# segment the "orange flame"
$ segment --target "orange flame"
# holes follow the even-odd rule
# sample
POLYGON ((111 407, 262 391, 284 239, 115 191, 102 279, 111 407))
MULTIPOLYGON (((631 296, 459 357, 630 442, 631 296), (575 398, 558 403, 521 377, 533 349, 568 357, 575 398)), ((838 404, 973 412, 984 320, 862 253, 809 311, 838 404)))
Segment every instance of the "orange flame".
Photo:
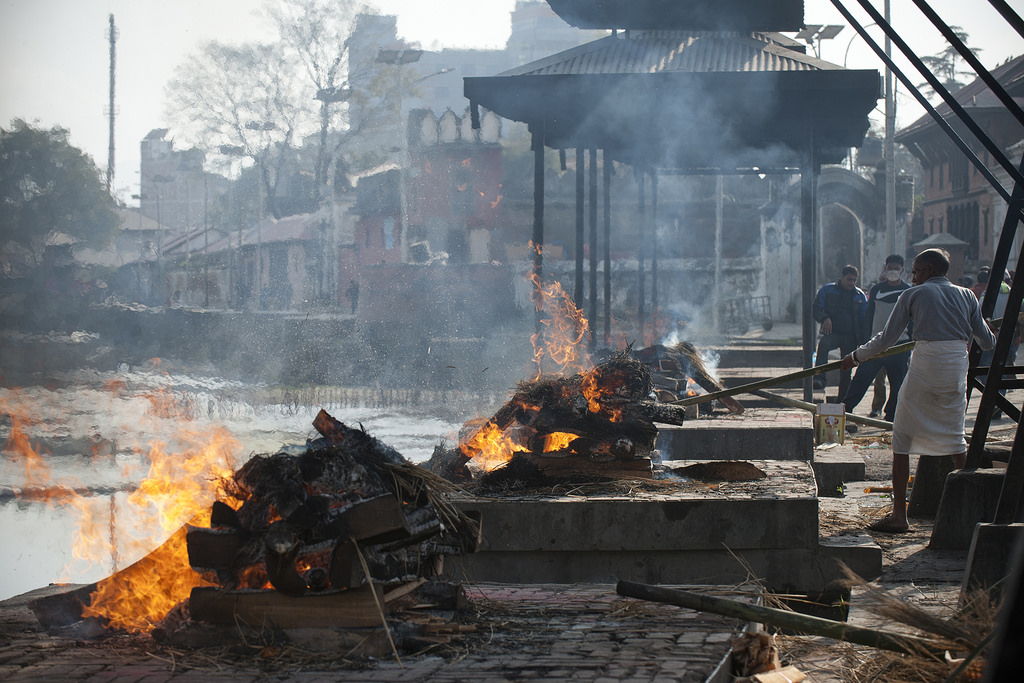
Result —
MULTIPOLYGON (((202 583, 201 577, 189 567, 183 524, 191 520, 199 522, 217 496, 220 483, 233 472, 232 463, 241 445, 221 427, 208 434, 184 432, 176 436, 186 444, 183 452, 171 452, 163 443, 154 442, 149 452, 150 470, 137 489, 123 499, 119 493, 97 506, 97 496, 78 494, 75 482, 56 482, 42 454, 30 443, 27 428, 34 423, 23 405, 0 399, 0 413, 10 416, 11 430, 4 450, 25 469, 19 498, 67 507, 77 518, 72 557, 97 565, 120 555, 145 556, 135 564, 99 582, 82 615, 106 618, 111 626, 135 632, 150 630, 172 607, 188 597, 191 588, 202 583), (171 535, 169 539, 151 553, 154 541, 171 535), (131 529, 126 520, 137 520, 137 526, 131 529)), ((180 417, 185 408, 172 405, 165 395, 146 396, 162 413, 180 417)), ((124 481, 131 481, 131 471, 121 472, 124 481)), ((112 390, 121 391, 123 386, 110 386, 112 390)))
POLYGON ((514 453, 529 450, 509 436, 492 421, 489 421, 460 446, 462 453, 473 460, 475 464, 485 471, 489 471, 502 466, 510 460, 514 453))
POLYGON ((558 282, 554 282, 545 288, 536 272, 530 274, 530 279, 535 289, 534 299, 537 310, 547 314, 540 322, 545 328, 531 336, 538 379, 544 374, 545 358, 556 366, 555 372, 562 374, 585 371, 591 368, 592 364, 583 344, 589 333, 589 324, 581 309, 576 305, 558 282))
MULTIPOLYGON (((189 565, 185 540, 185 523, 202 524, 204 515, 220 491, 220 483, 233 473, 231 462, 240 445, 224 428, 217 428, 209 435, 186 431, 181 436, 190 444, 183 453, 168 453, 161 441, 151 444, 149 474, 128 498, 128 503, 155 518, 161 532, 172 534, 165 543, 129 567, 99 582, 83 615, 102 617, 108 620, 111 626, 133 632, 148 631, 177 604, 187 598, 192 588, 206 583, 189 565)), ((153 530, 148 529, 144 543, 151 539, 153 530)))
POLYGON ((543 452, 553 452, 565 450, 572 442, 579 438, 577 434, 562 432, 553 432, 545 436, 544 441, 543 452))

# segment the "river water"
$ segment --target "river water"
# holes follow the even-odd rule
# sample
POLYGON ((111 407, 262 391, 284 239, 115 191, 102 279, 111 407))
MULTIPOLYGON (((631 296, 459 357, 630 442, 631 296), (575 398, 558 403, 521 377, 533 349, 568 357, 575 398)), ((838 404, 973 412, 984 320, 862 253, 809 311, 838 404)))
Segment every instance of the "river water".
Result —
MULTIPOLYGON (((47 385, 0 389, 0 443, 6 444, 0 464, 0 531, 6 552, 0 555, 0 600, 54 582, 84 583, 97 580, 138 559, 169 536, 150 512, 132 505, 129 495, 149 474, 157 448, 175 468, 202 444, 219 437, 226 443, 218 452, 234 469, 255 453, 274 453, 289 445, 299 447, 316 435, 310 424, 321 407, 350 426, 358 425, 414 462, 425 461, 440 441, 454 442, 464 420, 490 413, 506 396, 467 396, 454 392, 405 392, 382 388, 307 388, 287 390, 237 382, 154 365, 140 368, 123 366, 114 371, 77 370, 53 378, 47 385), (76 495, 52 502, 40 500, 48 485, 75 489, 76 495), (94 533, 99 541, 89 544, 91 559, 75 559, 72 552, 76 542, 94 533), (24 433, 37 460, 16 451, 11 431, 24 433)), ((209 473, 180 473, 179 485, 203 484, 209 473)))

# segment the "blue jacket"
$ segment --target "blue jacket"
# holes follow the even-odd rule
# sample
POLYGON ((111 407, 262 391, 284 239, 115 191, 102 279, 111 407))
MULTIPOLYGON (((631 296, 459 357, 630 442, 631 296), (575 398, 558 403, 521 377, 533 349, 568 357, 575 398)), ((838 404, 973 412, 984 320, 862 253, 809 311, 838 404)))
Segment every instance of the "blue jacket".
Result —
POLYGON ((829 317, 832 322, 832 334, 852 338, 858 345, 869 338, 871 329, 868 317, 868 298, 864 291, 856 287, 851 290, 843 290, 836 281, 822 286, 813 300, 813 318, 820 323, 829 317))

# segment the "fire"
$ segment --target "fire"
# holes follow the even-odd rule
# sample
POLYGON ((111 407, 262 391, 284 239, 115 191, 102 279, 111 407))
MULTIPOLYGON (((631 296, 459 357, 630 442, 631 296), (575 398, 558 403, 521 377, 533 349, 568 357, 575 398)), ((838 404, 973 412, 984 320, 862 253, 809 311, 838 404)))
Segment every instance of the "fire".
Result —
MULTIPOLYGON (((189 445, 183 453, 168 453, 165 444, 158 442, 151 443, 149 474, 128 498, 128 504, 154 518, 162 534, 172 534, 165 543, 129 567, 100 582, 83 614, 105 618, 112 627, 134 632, 148 631, 177 604, 187 598, 192 588, 206 584, 189 565, 185 540, 186 523, 204 524, 203 514, 220 494, 220 483, 232 474, 232 457, 241 445, 222 428, 217 428, 209 435, 186 431, 182 436, 189 445)), ((155 530, 147 529, 150 538, 155 530)))
MULTIPOLYGON (((536 368, 536 379, 540 379, 549 367, 559 374, 581 373, 583 382, 583 392, 591 412, 596 413, 602 411, 601 392, 591 360, 584 347, 589 335, 589 323, 581 310, 557 281, 545 286, 535 272, 529 278, 534 287, 534 300, 537 310, 543 313, 541 321, 544 329, 531 337, 536 368)), ((525 452, 531 450, 525 445, 534 431, 517 424, 504 428, 489 420, 459 445, 462 453, 485 472, 507 464, 516 452, 525 452)), ((563 451, 578 437, 574 434, 557 432, 544 436, 542 452, 563 451)), ((520 405, 516 408, 524 415, 539 411, 541 407, 534 405, 520 405)), ((606 410, 605 414, 615 419, 619 412, 606 410)), ((540 246, 530 243, 536 254, 540 252, 540 246)))
POLYGON ((482 428, 477 431, 466 441, 460 445, 463 454, 472 459, 482 470, 489 471, 505 464, 510 460, 515 452, 527 451, 528 449, 508 435, 492 421, 488 421, 482 428))
MULTIPOLYGON (((76 520, 72 557, 78 561, 100 564, 118 556, 145 557, 99 583, 82 615, 105 618, 112 627, 134 632, 149 631, 171 608, 189 596, 191 588, 202 583, 201 577, 189 567, 185 542, 185 522, 207 523, 200 517, 218 495, 221 482, 233 473, 232 463, 241 452, 240 444, 222 427, 206 433, 184 431, 176 436, 185 449, 169 448, 164 442, 153 442, 148 450, 149 472, 135 490, 106 497, 95 496, 72 481, 56 481, 41 451, 31 444, 27 431, 36 422, 29 416, 36 413, 14 394, 11 400, 0 400, 0 415, 9 416, 11 426, 4 454, 24 468, 19 498, 67 508, 76 520), (168 539, 151 553, 154 541, 168 539)), ((170 415, 181 417, 184 407, 172 405, 164 393, 144 397, 170 415)), ((127 468, 121 474, 123 482, 136 480, 127 468)), ((123 385, 107 386, 108 390, 122 392, 123 385)))
POLYGON ((547 314, 540 320, 545 329, 531 336, 538 379, 544 374, 545 358, 555 365, 555 373, 564 374, 589 370, 593 365, 583 345, 589 334, 589 324, 581 309, 576 305, 558 282, 554 282, 545 287, 536 273, 531 273, 530 279, 535 289, 534 299, 537 310, 547 314))
POLYGON ((553 432, 545 436, 543 450, 543 452, 552 452, 565 450, 572 442, 579 438, 577 434, 562 432, 553 432))

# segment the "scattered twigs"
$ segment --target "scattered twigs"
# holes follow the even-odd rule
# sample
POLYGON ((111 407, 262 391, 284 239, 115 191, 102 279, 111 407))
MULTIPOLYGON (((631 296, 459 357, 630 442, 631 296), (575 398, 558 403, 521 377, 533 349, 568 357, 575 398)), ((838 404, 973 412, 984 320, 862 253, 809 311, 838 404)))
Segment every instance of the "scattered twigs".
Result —
POLYGON ((618 595, 665 603, 702 611, 768 624, 809 634, 825 636, 838 640, 860 644, 901 653, 919 655, 925 654, 941 660, 946 649, 940 644, 927 639, 854 626, 845 623, 802 614, 694 593, 627 581, 619 581, 616 588, 618 595))

